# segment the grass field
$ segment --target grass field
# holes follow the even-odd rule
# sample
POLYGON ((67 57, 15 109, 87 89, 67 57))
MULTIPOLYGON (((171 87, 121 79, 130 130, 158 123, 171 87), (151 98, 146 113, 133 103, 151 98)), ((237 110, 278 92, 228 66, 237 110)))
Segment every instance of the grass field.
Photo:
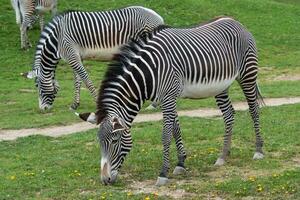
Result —
MULTIPOLYGON (((228 162, 225 166, 219 168, 212 166, 222 146, 223 122, 220 118, 205 119, 184 117, 180 119, 186 149, 188 156, 186 164, 188 171, 187 175, 182 177, 175 177, 171 175, 171 182, 168 186, 161 188, 155 188, 151 194, 135 194, 136 180, 141 184, 146 183, 153 185, 157 177, 161 165, 162 147, 160 140, 161 123, 143 123, 134 125, 132 131, 134 146, 121 168, 119 180, 114 186, 102 186, 99 179, 99 148, 95 130, 58 138, 35 136, 19 139, 13 142, 0 142, 0 197, 7 199, 99 199, 103 198, 110 199, 143 199, 147 197, 151 199, 159 199, 156 195, 168 190, 170 196, 181 190, 186 190, 186 199, 206 199, 216 197, 228 199, 249 199, 253 198, 258 199, 300 199, 300 128, 298 124, 300 116, 300 112, 293 112, 300 109, 300 104, 262 109, 262 131, 265 141, 265 149, 266 156, 264 160, 252 161, 254 150, 254 134, 249 114, 245 112, 237 112, 234 130, 233 145, 228 162)), ((175 145, 173 144, 171 152, 172 170, 176 163, 175 145)))
MULTIPOLYGON (((282 80, 273 81, 280 75, 292 76, 300 74, 300 51, 298 45, 300 37, 300 29, 298 17, 300 10, 300 6, 296 1, 282 2, 286 1, 256 0, 225 0, 221 3, 217 0, 192 0, 165 2, 156 0, 150 1, 136 1, 132 0, 120 1, 92 1, 88 0, 83 2, 76 0, 70 1, 59 1, 59 11, 71 9, 90 10, 102 10, 111 9, 133 5, 140 5, 152 8, 163 16, 167 24, 178 27, 191 26, 220 15, 229 15, 242 22, 253 34, 257 41, 259 52, 261 71, 259 78, 260 87, 265 97, 296 96, 300 94, 300 81, 291 82, 282 80)), ((0 111, 3 117, 0 121, 0 128, 9 129, 16 129, 73 123, 78 120, 69 110, 69 106, 72 102, 73 94, 73 79, 72 70, 65 62, 61 61, 57 69, 57 78, 61 87, 51 112, 41 113, 38 108, 37 93, 33 80, 26 80, 18 74, 31 70, 35 48, 25 51, 20 50, 19 28, 15 23, 15 16, 11 6, 5 0, 0 0, 2 4, 0 11, 0 47, 1 51, 0 58, 1 77, 0 82, 0 111)), ((108 63, 89 61, 85 61, 84 63, 95 85, 98 86, 108 63)), ((206 100, 191 101, 187 100, 179 100, 178 109, 190 109, 206 106, 215 107, 214 98, 206 100)), ((81 105, 78 111, 90 111, 95 109, 95 104, 87 90, 83 88, 81 98, 81 105)), ((30 39, 34 45, 39 37, 39 28, 37 24, 29 33, 30 39)), ((241 90, 236 86, 231 89, 231 96, 234 101, 243 99, 241 90)))

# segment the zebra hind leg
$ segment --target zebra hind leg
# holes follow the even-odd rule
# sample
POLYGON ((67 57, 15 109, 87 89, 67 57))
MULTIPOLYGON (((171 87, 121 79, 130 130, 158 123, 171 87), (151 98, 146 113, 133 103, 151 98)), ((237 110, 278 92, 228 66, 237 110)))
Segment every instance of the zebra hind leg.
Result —
POLYGON ((221 166, 225 164, 225 161, 227 157, 230 153, 230 149, 231 143, 232 132, 234 121, 234 110, 233 108, 229 97, 227 91, 224 91, 224 92, 220 94, 215 97, 216 99, 217 104, 223 115, 223 117, 225 125, 224 144, 221 156, 219 157, 215 163, 215 166, 221 166))
POLYGON ((76 74, 78 73, 73 72, 74 76, 74 99, 72 105, 71 104, 70 109, 75 110, 79 107, 80 103, 80 94, 81 82, 82 84, 80 77, 76 74))
POLYGON ((254 154, 253 159, 262 159, 264 158, 264 154, 262 148, 264 143, 262 137, 260 133, 259 112, 258 95, 259 94, 258 87, 256 82, 252 83, 242 83, 240 84, 244 93, 246 97, 249 108, 249 111, 251 115, 253 121, 256 138, 256 150, 254 154))
POLYGON ((173 137, 174 137, 177 150, 178 161, 177 165, 174 170, 173 173, 174 175, 178 175, 185 174, 186 172, 186 170, 184 164, 186 157, 186 153, 184 149, 184 146, 182 140, 180 128, 178 119, 176 116, 176 119, 174 123, 173 137))
POLYGON ((40 30, 43 31, 44 25, 44 13, 43 12, 39 12, 39 20, 40 26, 40 30))
POLYGON ((21 49, 26 50, 31 47, 31 43, 29 41, 27 33, 27 29, 30 27, 25 23, 23 22, 20 27, 21 41, 21 49))

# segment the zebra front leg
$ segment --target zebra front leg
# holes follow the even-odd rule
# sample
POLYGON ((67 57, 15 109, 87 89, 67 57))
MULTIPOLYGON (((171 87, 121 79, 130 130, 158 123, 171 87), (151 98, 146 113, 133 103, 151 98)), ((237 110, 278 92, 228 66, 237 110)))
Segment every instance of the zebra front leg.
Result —
POLYGON ((227 91, 224 91, 224 92, 220 94, 215 97, 216 99, 217 104, 221 111, 222 112, 225 125, 224 144, 222 153, 215 163, 215 166, 220 166, 225 164, 225 161, 227 157, 230 153, 230 149, 231 143, 232 132, 234 121, 234 110, 232 106, 231 102, 227 93, 227 91))
POLYGON ((174 123, 174 127, 173 136, 175 140, 177 151, 178 161, 177 165, 174 170, 173 173, 175 175, 180 175, 186 173, 186 170, 184 164, 186 157, 186 153, 184 149, 184 146, 182 140, 178 117, 176 117, 176 119, 174 123))
POLYGON ((171 142, 172 134, 171 132, 173 128, 172 126, 172 122, 168 122, 170 121, 166 122, 165 122, 163 130, 162 140, 163 144, 163 165, 160 173, 156 183, 156 186, 160 186, 164 185, 168 183, 168 173, 170 166, 169 155, 169 151, 171 142))
POLYGON ((176 101, 172 101, 174 102, 164 102, 162 105, 163 119, 164 123, 162 135, 163 151, 163 164, 158 178, 156 184, 156 186, 160 186, 164 185, 168 183, 168 177, 167 179, 169 168, 170 168, 169 153, 172 136, 172 132, 174 131, 174 124, 176 117, 176 110, 175 112, 176 105, 176 101))
MULTIPOLYGON (((87 72, 83 66, 79 55, 70 51, 69 54, 62 56, 66 58, 67 58, 68 62, 69 62, 73 69, 74 73, 76 73, 84 83, 90 92, 96 102, 97 95, 96 93, 96 89, 92 83, 92 81, 90 80, 87 72)), ((61 45, 72 46, 68 43, 64 43, 61 45)))
POLYGON ((76 74, 78 73, 73 72, 74 76, 74 99, 72 105, 71 104, 70 109, 76 110, 80 104, 80 90, 82 81, 81 80, 79 76, 79 75, 76 74))

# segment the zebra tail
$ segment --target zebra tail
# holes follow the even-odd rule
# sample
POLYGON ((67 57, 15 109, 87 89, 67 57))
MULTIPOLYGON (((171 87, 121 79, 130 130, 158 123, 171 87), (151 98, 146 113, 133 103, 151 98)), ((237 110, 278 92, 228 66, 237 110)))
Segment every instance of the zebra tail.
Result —
POLYGON ((261 107, 266 106, 265 101, 264 103, 263 97, 259 88, 257 84, 256 87, 257 95, 257 99, 258 103, 261 107))

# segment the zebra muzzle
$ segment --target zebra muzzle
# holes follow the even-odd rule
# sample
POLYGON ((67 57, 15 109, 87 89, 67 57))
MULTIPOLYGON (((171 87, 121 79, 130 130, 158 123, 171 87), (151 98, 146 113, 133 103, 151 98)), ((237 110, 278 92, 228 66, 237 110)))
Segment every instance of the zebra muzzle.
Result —
POLYGON ((93 124, 96 124, 97 122, 97 118, 95 114, 96 113, 91 112, 93 113, 79 113, 75 112, 75 115, 79 116, 82 120, 89 122, 93 124))

